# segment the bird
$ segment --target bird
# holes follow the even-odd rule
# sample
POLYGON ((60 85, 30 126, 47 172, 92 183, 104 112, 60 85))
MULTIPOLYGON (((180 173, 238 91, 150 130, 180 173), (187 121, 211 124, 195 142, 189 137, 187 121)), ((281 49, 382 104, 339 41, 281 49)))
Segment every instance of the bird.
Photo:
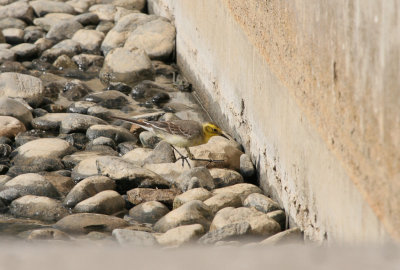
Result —
POLYGON ((213 162, 221 162, 222 160, 196 159, 189 149, 189 147, 195 146, 207 143, 212 136, 221 136, 229 140, 226 134, 216 124, 208 122, 202 123, 192 120, 157 121, 137 120, 122 117, 110 116, 110 118, 122 120, 136 124, 144 129, 153 133, 158 137, 167 142, 168 142, 179 155, 183 165, 185 160, 190 168, 190 165, 186 158, 193 160, 213 162), (179 152, 174 146, 184 148, 188 153, 186 157, 179 152))

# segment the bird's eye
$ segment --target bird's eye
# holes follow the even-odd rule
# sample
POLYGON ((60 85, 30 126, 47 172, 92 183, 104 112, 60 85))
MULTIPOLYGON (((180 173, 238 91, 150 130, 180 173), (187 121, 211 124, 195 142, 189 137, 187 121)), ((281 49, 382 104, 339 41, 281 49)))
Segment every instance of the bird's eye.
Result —
POLYGON ((217 132, 217 129, 213 129, 214 132, 217 132))

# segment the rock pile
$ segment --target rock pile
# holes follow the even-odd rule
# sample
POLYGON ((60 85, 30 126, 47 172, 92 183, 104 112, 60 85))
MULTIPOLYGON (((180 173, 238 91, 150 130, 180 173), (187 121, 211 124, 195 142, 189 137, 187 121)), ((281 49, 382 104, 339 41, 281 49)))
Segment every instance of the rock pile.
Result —
POLYGON ((235 141, 215 136, 206 144, 191 148, 192 153, 199 158, 211 158, 225 161, 209 164, 203 161, 191 161, 191 168, 177 161, 172 147, 151 134, 122 121, 110 121, 109 115, 162 120, 187 119, 202 121, 207 119, 189 93, 191 88, 173 64, 176 30, 172 23, 163 17, 142 13, 146 4, 144 0, 84 1, 36 1, 2 1, 0 7, 0 167, 0 235, 11 234, 28 240, 41 239, 68 240, 86 238, 94 240, 113 240, 123 244, 143 246, 180 246, 187 243, 216 244, 239 244, 247 241, 275 244, 289 239, 302 238, 299 230, 280 231, 285 229, 285 214, 278 204, 263 194, 261 189, 248 181, 254 178, 255 170, 250 159, 235 141))

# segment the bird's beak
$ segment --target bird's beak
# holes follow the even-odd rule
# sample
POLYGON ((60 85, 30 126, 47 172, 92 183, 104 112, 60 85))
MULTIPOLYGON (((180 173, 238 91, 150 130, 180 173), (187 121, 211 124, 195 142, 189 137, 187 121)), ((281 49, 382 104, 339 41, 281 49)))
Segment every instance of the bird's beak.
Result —
POLYGON ((226 135, 226 134, 222 132, 220 135, 221 136, 229 140, 231 139, 226 135))

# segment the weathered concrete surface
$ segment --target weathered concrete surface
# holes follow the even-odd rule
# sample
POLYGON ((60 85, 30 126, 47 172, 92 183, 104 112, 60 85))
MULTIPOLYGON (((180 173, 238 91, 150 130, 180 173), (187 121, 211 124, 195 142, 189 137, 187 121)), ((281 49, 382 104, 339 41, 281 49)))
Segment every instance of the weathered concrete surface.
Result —
POLYGON ((149 10, 173 19, 177 29, 177 62, 185 73, 195 84, 200 99, 219 123, 226 123, 225 128, 234 132, 236 138, 241 141, 257 165, 262 186, 266 192, 278 198, 293 222, 299 225, 311 239, 338 242, 381 242, 392 238, 400 240, 400 111, 400 10, 397 0, 379 1, 289 1, 227 0, 219 1, 149 0, 149 10))

